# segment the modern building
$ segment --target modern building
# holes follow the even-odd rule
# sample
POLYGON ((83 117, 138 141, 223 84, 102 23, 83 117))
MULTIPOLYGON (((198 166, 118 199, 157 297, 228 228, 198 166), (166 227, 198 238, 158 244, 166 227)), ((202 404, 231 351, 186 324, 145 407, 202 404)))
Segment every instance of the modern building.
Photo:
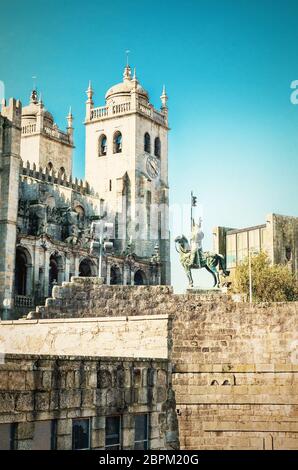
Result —
POLYGON ((273 264, 283 264, 289 266, 293 273, 298 274, 298 217, 293 217, 274 214, 268 214, 264 224, 246 228, 238 229, 223 227, 217 227, 213 229, 213 249, 226 257, 227 264, 227 268, 232 271, 248 256, 249 252, 253 254, 264 251, 268 254, 270 259, 273 264))

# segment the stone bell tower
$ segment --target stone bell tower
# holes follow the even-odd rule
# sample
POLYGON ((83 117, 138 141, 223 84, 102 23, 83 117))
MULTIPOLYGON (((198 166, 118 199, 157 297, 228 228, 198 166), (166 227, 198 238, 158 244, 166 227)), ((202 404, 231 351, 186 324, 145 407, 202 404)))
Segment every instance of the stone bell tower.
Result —
POLYGON ((22 114, 21 158, 25 163, 28 161, 37 168, 47 169, 48 171, 52 170, 57 174, 70 176, 72 173, 72 155, 74 146, 73 137, 73 117, 70 109, 66 118, 67 122, 66 132, 58 128, 51 113, 45 109, 41 94, 38 98, 36 90, 33 90, 30 97, 30 101, 28 105, 23 107, 22 114))
POLYGON ((6 319, 10 319, 13 306, 13 299, 12 295, 13 291, 15 260, 15 253, 17 225, 19 184, 20 164, 21 118, 21 103, 17 100, 10 98, 8 106, 3 99, 0 117, 0 254, 0 318, 6 319))
POLYGON ((112 213, 115 230, 115 246, 119 252, 125 250, 127 243, 131 243, 137 256, 147 258, 154 254, 154 249, 158 248, 161 260, 161 284, 170 284, 170 258, 168 208, 169 204, 168 193, 168 119, 167 96, 164 87, 161 98, 161 109, 157 110, 150 102, 148 92, 140 85, 135 72, 132 77, 130 65, 124 67, 123 81, 111 87, 105 95, 105 106, 94 107, 93 90, 90 82, 87 92, 85 128, 86 126, 86 179, 105 201, 108 207, 108 213, 112 213))

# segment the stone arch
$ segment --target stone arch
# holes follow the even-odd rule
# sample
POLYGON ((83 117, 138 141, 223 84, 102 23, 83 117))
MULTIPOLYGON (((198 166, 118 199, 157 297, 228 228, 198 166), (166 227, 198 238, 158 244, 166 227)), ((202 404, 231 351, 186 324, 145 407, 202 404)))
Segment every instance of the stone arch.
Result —
POLYGON ((161 142, 159 137, 156 137, 154 143, 154 155, 159 158, 161 157, 161 142))
POLYGON ((139 269, 135 272, 134 277, 134 285, 145 285, 147 284, 147 280, 146 275, 141 269, 139 269))
POLYGON ((116 131, 114 134, 113 139, 113 153, 121 153, 122 151, 122 135, 120 131, 116 131))
POLYGON ((93 277, 97 275, 97 271, 96 267, 94 263, 89 257, 81 259, 79 266, 79 276, 82 277, 93 277))
POLYGON ((103 156, 107 155, 107 138, 105 134, 103 134, 99 137, 98 142, 98 156, 103 156))
POLYGON ((59 168, 58 175, 60 178, 65 175, 66 175, 66 171, 64 167, 62 166, 59 168))
POLYGON ((30 253, 27 248, 21 246, 17 246, 16 250, 15 273, 15 294, 18 295, 27 296, 31 294, 32 290, 32 258, 30 253))
POLYGON ((144 151, 148 153, 152 152, 151 151, 151 140, 150 136, 148 132, 147 131, 144 135, 144 151))
POLYGON ((78 204, 76 204, 74 208, 74 212, 76 212, 78 216, 78 220, 81 221, 83 221, 85 218, 85 210, 83 206, 84 205, 78 204))
POLYGON ((122 277, 120 268, 116 265, 112 265, 114 266, 111 266, 110 277, 110 285, 121 285, 122 283, 122 277))
POLYGON ((223 380, 225 381, 221 384, 224 386, 230 385, 230 384, 229 380, 223 380))
POLYGON ((50 257, 49 266, 49 295, 51 295, 52 290, 53 286, 57 284, 61 285, 64 280, 65 269, 64 268, 64 259, 62 255, 58 252, 53 252, 50 257))

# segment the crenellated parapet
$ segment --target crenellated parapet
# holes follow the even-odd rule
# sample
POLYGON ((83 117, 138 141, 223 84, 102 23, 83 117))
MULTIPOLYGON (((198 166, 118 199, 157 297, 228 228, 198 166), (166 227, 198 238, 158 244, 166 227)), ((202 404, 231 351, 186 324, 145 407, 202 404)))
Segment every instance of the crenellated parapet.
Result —
POLYGON ((26 163, 22 161, 21 164, 21 177, 30 177, 40 181, 56 184, 69 188, 82 194, 90 195, 95 197, 99 197, 98 193, 97 193, 92 189, 87 181, 82 179, 74 178, 70 175, 56 171, 52 168, 53 169, 39 167, 34 163, 27 161, 26 163))

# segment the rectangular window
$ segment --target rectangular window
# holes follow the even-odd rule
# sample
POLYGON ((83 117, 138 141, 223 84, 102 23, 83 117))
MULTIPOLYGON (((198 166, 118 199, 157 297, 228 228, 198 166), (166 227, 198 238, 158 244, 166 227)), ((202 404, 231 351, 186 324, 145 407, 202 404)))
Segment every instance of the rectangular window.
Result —
POLYGON ((231 235, 227 235, 226 241, 227 245, 226 251, 227 255, 227 268, 232 268, 236 267, 236 235, 234 234, 229 234, 231 235))
POLYGON ((110 178, 109 183, 109 191, 112 191, 112 181, 110 178))
POLYGON ((242 263, 245 258, 247 258, 248 254, 248 232, 240 232, 238 233, 237 234, 237 264, 238 264, 242 263))
POLYGON ((259 252, 260 250, 260 229, 256 229, 254 230, 250 230, 249 233, 249 249, 254 252, 259 252))
POLYGON ((262 228, 261 231, 261 238, 260 236, 261 240, 260 242, 261 246, 261 250, 265 250, 266 246, 266 242, 267 242, 266 238, 267 234, 266 228, 262 228))
POLYGON ((51 450, 56 450, 57 448, 57 420, 52 420, 51 425, 51 450))
POLYGON ((54 450, 56 447, 56 421, 48 420, 46 421, 38 421, 34 423, 34 432, 32 444, 32 450, 54 450))
POLYGON ((149 422, 147 414, 138 414, 140 415, 135 415, 135 428, 134 449, 137 450, 146 450, 149 448, 148 443, 148 426, 149 422))
POLYGON ((105 436, 105 449, 121 450, 121 417, 119 416, 112 416, 110 417, 106 417, 105 436))
POLYGON ((72 423, 72 449, 75 450, 85 450, 90 449, 90 419, 88 418, 86 419, 74 419, 72 423))
POLYGON ((14 448, 14 440, 16 423, 6 423, 4 424, 0 424, 0 450, 13 450, 14 448))

